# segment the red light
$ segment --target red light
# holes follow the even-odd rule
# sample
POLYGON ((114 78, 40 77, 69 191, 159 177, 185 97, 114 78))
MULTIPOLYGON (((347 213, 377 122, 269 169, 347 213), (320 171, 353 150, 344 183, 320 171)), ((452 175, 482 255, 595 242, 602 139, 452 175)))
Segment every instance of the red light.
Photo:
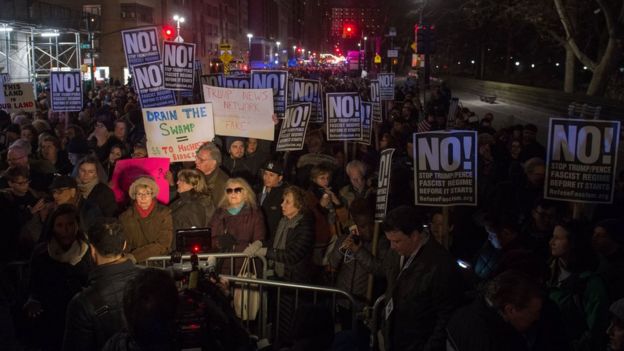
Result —
POLYGON ((171 40, 174 34, 174 31, 172 27, 168 25, 164 25, 162 28, 162 33, 164 41, 165 40, 171 40))
POLYGON ((345 29, 349 32, 353 31, 352 30, 352 27, 349 26, 345 29))
POLYGON ((201 248, 200 246, 196 244, 197 245, 193 245, 192 250, 193 253, 199 253, 201 248))
POLYGON ((172 32, 170 29, 166 29, 165 32, 166 35, 169 36, 173 33, 172 32))

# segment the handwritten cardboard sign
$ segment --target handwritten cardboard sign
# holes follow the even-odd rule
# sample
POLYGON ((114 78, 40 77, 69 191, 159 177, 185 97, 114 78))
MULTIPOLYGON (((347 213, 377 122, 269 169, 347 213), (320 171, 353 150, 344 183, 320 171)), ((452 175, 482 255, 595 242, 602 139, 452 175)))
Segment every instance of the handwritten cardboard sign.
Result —
POLYGON ((0 97, 0 108, 10 113, 22 111, 35 113, 36 109, 35 100, 32 83, 10 83, 2 85, 4 92, 0 97))
POLYGON ((147 140, 148 155, 152 157, 168 157, 171 162, 195 161, 195 152, 203 143, 214 140, 214 121, 211 103, 200 104, 143 109, 143 119, 147 140))
POLYGON ((235 136, 256 138, 266 140, 274 140, 274 126, 272 118, 273 112, 273 91, 270 89, 235 89, 214 87, 203 85, 205 102, 211 102, 213 107, 215 134, 226 136, 235 136))

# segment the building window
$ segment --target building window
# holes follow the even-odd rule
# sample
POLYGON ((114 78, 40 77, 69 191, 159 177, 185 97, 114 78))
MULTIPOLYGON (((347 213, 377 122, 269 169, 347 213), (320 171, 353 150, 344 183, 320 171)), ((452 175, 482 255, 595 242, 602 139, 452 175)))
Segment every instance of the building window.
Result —
POLYGON ((138 22, 153 23, 153 8, 141 5, 136 3, 134 4, 121 4, 121 18, 128 20, 135 20, 138 22))

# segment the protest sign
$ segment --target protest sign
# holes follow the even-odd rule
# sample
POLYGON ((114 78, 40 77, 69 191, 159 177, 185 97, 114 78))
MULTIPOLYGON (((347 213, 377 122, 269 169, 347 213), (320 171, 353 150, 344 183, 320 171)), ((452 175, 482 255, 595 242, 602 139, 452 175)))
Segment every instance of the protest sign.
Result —
POLYGON ((548 199, 594 203, 613 203, 613 198, 618 146, 620 133, 620 121, 585 120, 550 118, 544 197, 548 199))
POLYGON ((226 76, 225 79, 225 87, 230 88, 245 89, 249 89, 250 87, 250 78, 247 76, 240 75, 242 76, 226 76))
POLYGON ((159 188, 157 200, 166 205, 169 201, 169 185, 165 175, 169 169, 169 158, 157 158, 151 157, 149 158, 127 159, 121 159, 116 161, 111 181, 111 187, 115 196, 116 202, 120 204, 124 204, 128 201, 128 191, 132 183, 138 178, 142 176, 150 176, 155 180, 159 188))
POLYGON ((477 131, 441 131, 436 132, 415 133, 413 138, 414 156, 414 163, 415 201, 416 205, 435 206, 466 205, 477 205, 477 131))
POLYGON ((143 119, 147 140, 147 147, 149 156, 168 157, 171 162, 195 161, 195 152, 203 143, 214 139, 214 121, 211 103, 200 104, 143 109, 143 119))
POLYGON ((140 64, 157 61, 161 61, 159 41, 156 27, 151 27, 147 27, 125 30, 122 31, 122 37, 123 45, 126 57, 127 66, 130 67, 140 64))
POLYGON ((373 122, 382 122, 382 108, 379 80, 371 80, 370 91, 370 99, 373 104, 373 122))
POLYGON ((394 73, 379 73, 377 77, 379 82, 381 100, 394 100, 395 77, 394 73))
POLYGON ((216 73, 218 74, 212 74, 204 75, 201 77, 202 81, 202 85, 206 84, 207 85, 219 87, 224 87, 224 74, 220 73, 216 73))
POLYGON ((36 111, 35 100, 32 83, 9 83, 2 86, 4 91, 0 99, 0 109, 4 110, 9 113, 22 111, 34 113, 36 111))
POLYGON ((194 74, 195 43, 184 43, 165 41, 164 44, 164 61, 163 66, 164 84, 165 88, 173 90, 193 90, 194 74))
POLYGON ((277 143, 276 151, 297 151, 303 149, 306 132, 311 117, 312 103, 300 103, 302 104, 289 105, 286 111, 286 115, 283 121, 277 143))
POLYGON ((292 103, 304 102, 308 102, 312 103, 312 108, 311 123, 323 123, 324 121, 323 111, 322 90, 320 81, 316 80, 300 79, 296 78, 292 80, 292 103))
POLYGON ((392 157, 395 150, 396 149, 390 148, 382 151, 380 156, 378 178, 376 197, 375 220, 377 222, 382 222, 386 216, 388 200, 390 188, 390 182, 392 166, 392 157))
POLYGON ((264 71, 252 71, 250 80, 252 89, 265 89, 269 88, 273 90, 274 104, 274 110, 278 117, 279 118, 283 118, 285 114, 287 103, 287 87, 288 71, 270 70, 264 71))
POLYGON ((372 116, 373 104, 369 102, 362 102, 362 138, 360 143, 367 145, 371 145, 372 127, 372 116))
POLYGON ((287 105, 288 105, 292 104, 293 100, 293 91, 294 89, 293 84, 293 80, 292 76, 289 76, 287 83, 288 84, 287 95, 287 105))
POLYGON ((162 70, 162 62, 158 61, 134 66, 132 69, 133 71, 134 85, 137 91, 142 108, 168 106, 175 105, 176 103, 174 92, 171 90, 164 89, 164 84, 162 70))
POLYGON ((216 134, 226 136, 236 136, 263 139, 264 140, 274 140, 273 105, 273 93, 271 89, 234 89, 214 87, 203 85, 205 102, 212 102, 214 119, 215 131, 216 134))
POLYGON ((358 141, 362 139, 361 103, 361 99, 358 93, 326 93, 327 104, 327 140, 334 141, 346 141, 351 140, 358 141))
POLYGON ((82 81, 80 72, 66 72, 54 71, 50 73, 50 83, 51 103, 52 111, 57 112, 66 112, 81 111, 83 106, 82 81))

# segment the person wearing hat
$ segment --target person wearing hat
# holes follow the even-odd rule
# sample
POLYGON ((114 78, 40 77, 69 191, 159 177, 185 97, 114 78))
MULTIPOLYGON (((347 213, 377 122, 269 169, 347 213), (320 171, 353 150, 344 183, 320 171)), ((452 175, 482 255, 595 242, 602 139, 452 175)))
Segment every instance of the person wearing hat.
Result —
POLYGON ((284 170, 281 162, 269 160, 263 165, 262 169, 263 188, 257 195, 258 203, 262 210, 268 231, 266 237, 268 241, 275 234, 279 222, 282 216, 282 210, 280 206, 282 202, 284 190, 288 186, 283 180, 283 174, 284 170))
POLYGON ((231 177, 240 177, 246 180, 252 187, 256 182, 256 178, 245 156, 245 138, 239 137, 228 137, 226 140, 226 147, 229 157, 225 157, 223 161, 223 167, 230 176, 231 177))
POLYGON ((610 325, 607 330, 607 334, 609 338, 609 346, 608 350, 613 351, 624 351, 624 298, 622 298, 613 303, 610 307, 609 310, 612 316, 610 325))
POLYGON ((119 216, 127 240, 126 255, 135 262, 145 262, 149 257, 167 254, 170 252, 173 236, 173 223, 170 209, 157 201, 156 198, 159 192, 159 188, 154 179, 148 176, 141 176, 134 181, 131 185, 128 192, 130 197, 133 201, 131 206, 119 216))
POLYGON ((88 154, 89 154, 90 150, 87 140, 81 137, 75 137, 70 139, 66 146, 67 151, 69 160, 74 167, 77 163, 88 154))

